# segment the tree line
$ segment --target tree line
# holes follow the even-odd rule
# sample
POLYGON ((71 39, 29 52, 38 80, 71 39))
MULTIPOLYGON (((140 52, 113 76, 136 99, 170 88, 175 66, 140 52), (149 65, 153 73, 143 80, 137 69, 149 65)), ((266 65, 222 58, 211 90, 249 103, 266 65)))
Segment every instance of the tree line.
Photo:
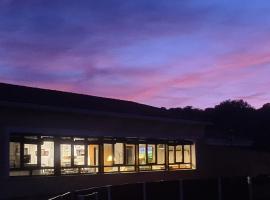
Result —
POLYGON ((210 122, 212 125, 207 126, 206 131, 206 135, 210 137, 219 137, 219 136, 240 138, 251 139, 254 143, 257 149, 258 148, 270 150, 270 103, 265 104, 260 108, 256 109, 246 102, 242 100, 227 100, 212 108, 200 109, 189 106, 182 108, 174 108, 166 109, 170 116, 191 120, 196 120, 210 122))

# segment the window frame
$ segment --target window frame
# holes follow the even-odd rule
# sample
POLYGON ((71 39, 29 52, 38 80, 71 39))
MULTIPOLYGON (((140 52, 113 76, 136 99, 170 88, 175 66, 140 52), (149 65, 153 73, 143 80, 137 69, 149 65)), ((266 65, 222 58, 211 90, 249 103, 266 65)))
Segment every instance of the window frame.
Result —
POLYGON ((35 175, 42 176, 53 176, 64 175, 85 174, 108 173, 123 173, 130 172, 153 171, 161 171, 180 170, 185 169, 190 170, 196 168, 192 168, 193 162, 193 156, 196 156, 196 151, 194 155, 193 149, 195 152, 192 142, 183 141, 177 142, 177 141, 149 139, 127 138, 103 137, 89 137, 55 136, 32 135, 28 134, 22 135, 11 134, 10 141, 8 142, 14 142, 20 144, 19 167, 11 168, 10 166, 10 172, 23 171, 29 176, 35 175), (41 148, 44 141, 52 141, 54 145, 54 166, 41 166, 41 148), (25 144, 33 144, 37 145, 37 164, 32 166, 28 166, 23 162, 24 154, 24 148, 25 144), (71 166, 66 166, 68 167, 61 166, 61 157, 60 152, 61 144, 67 144, 71 146, 71 166), (84 145, 84 165, 75 165, 75 154, 74 149, 76 145, 84 145), (110 166, 104 164, 104 144, 112 144, 112 165, 110 166), (122 151, 123 158, 122 163, 115 163, 115 145, 119 143, 123 144, 122 151), (95 165, 87 164, 90 159, 88 154, 89 152, 90 145, 94 145, 97 149, 97 153, 94 158, 99 160, 94 161, 95 165), (145 164, 139 164, 139 145, 141 144, 145 145, 145 164), (158 145, 164 145, 164 163, 158 164, 159 157, 158 156, 158 145), (132 145, 132 164, 128 163, 127 145, 132 145), (172 146, 174 150, 174 163, 169 163, 169 148, 172 146), (180 145, 182 149, 182 157, 181 162, 177 162, 177 146, 180 145), (149 146, 153 146, 154 150, 152 151, 155 158, 153 162, 150 162, 149 157, 149 146), (185 149, 188 149, 190 158, 189 162, 185 162, 185 149), (44 170, 53 171, 42 174, 37 173, 38 170, 44 170), (117 168, 110 171, 106 172, 106 167, 117 168), (66 169, 66 173, 62 172, 66 169))

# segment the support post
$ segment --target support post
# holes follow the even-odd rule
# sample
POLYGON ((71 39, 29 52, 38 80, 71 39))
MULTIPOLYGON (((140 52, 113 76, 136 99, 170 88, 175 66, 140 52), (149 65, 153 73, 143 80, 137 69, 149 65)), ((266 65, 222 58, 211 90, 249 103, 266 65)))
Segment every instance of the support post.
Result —
POLYGON ((184 195, 183 184, 183 180, 179 180, 179 200, 184 200, 184 195))
POLYGON ((8 131, 4 128, 0 128, 0 179, 5 179, 9 177, 9 135, 8 131))
POLYGON ((220 176, 218 179, 218 200, 222 200, 222 180, 220 176))

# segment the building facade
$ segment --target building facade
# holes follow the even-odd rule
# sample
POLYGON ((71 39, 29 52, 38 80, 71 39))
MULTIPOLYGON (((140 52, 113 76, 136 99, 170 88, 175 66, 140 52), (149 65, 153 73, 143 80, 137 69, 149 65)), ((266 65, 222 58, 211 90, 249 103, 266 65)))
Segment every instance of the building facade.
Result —
POLYGON ((228 150, 221 147, 206 146, 204 142, 204 129, 207 124, 203 123, 172 118, 164 113, 162 109, 131 102, 63 92, 26 87, 4 84, 0 84, 0 196, 7 199, 16 198, 36 199, 49 194, 57 194, 76 189, 98 186, 161 180, 171 180, 187 178, 198 178, 225 175, 245 175, 258 172, 265 173, 269 171, 268 165, 261 165, 260 169, 255 169, 253 165, 254 159, 258 163, 262 160, 270 160, 268 154, 258 158, 257 154, 248 154, 237 149, 228 150))

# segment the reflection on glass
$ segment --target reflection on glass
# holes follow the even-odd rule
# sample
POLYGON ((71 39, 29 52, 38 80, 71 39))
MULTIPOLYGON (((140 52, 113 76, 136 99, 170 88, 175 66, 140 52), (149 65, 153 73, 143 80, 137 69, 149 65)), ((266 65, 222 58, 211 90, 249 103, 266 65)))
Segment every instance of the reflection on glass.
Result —
POLYGON ((37 165, 37 145, 35 144, 24 144, 24 159, 23 161, 25 166, 37 165))
POLYGON ((123 164, 124 162, 124 144, 122 143, 116 143, 114 146, 114 164, 123 164))
POLYGON ((88 144, 88 166, 98 166, 98 157, 99 153, 98 149, 98 145, 94 145, 90 144, 89 146, 88 144))
POLYGON ((157 164, 165 164, 165 144, 158 144, 157 147, 157 164))
POLYGON ((44 167, 53 167, 54 165, 54 142, 52 141, 45 141, 41 146, 41 166, 44 167))
POLYGON ((85 145, 74 145, 74 165, 84 165, 85 163, 85 145))
POLYGON ((183 162, 182 147, 182 145, 177 145, 176 148, 176 162, 183 162))
POLYGON ((135 167, 133 166, 121 166, 120 169, 120 171, 126 172, 131 171, 135 171, 135 167))
POLYGON ((118 171, 118 167, 104 167, 104 172, 106 173, 113 172, 117 172, 118 171))
POLYGON ((174 146, 169 146, 169 163, 174 163, 175 161, 175 151, 174 146))
POLYGON ((189 145, 184 145, 184 163, 190 163, 191 161, 191 146, 189 145))
POLYGON ((10 151, 9 156, 10 168, 19 168, 20 166, 20 143, 14 142, 9 142, 10 146, 9 151, 10 151))
POLYGON ((71 145, 69 144, 61 144, 60 147, 60 152, 61 166, 64 167, 70 167, 71 165, 71 145))
POLYGON ((126 144, 126 164, 129 165, 134 165, 135 163, 135 145, 130 144, 126 144))
POLYGON ((155 145, 153 144, 148 144, 147 147, 148 163, 155 163, 155 154, 156 156, 155 152, 156 150, 155 149, 155 145))
POLYGON ((102 145, 104 146, 104 165, 107 166, 112 166, 113 164, 113 147, 112 149, 113 145, 111 144, 106 144, 102 145))
POLYGON ((139 144, 139 164, 146 164, 146 144, 139 144))

